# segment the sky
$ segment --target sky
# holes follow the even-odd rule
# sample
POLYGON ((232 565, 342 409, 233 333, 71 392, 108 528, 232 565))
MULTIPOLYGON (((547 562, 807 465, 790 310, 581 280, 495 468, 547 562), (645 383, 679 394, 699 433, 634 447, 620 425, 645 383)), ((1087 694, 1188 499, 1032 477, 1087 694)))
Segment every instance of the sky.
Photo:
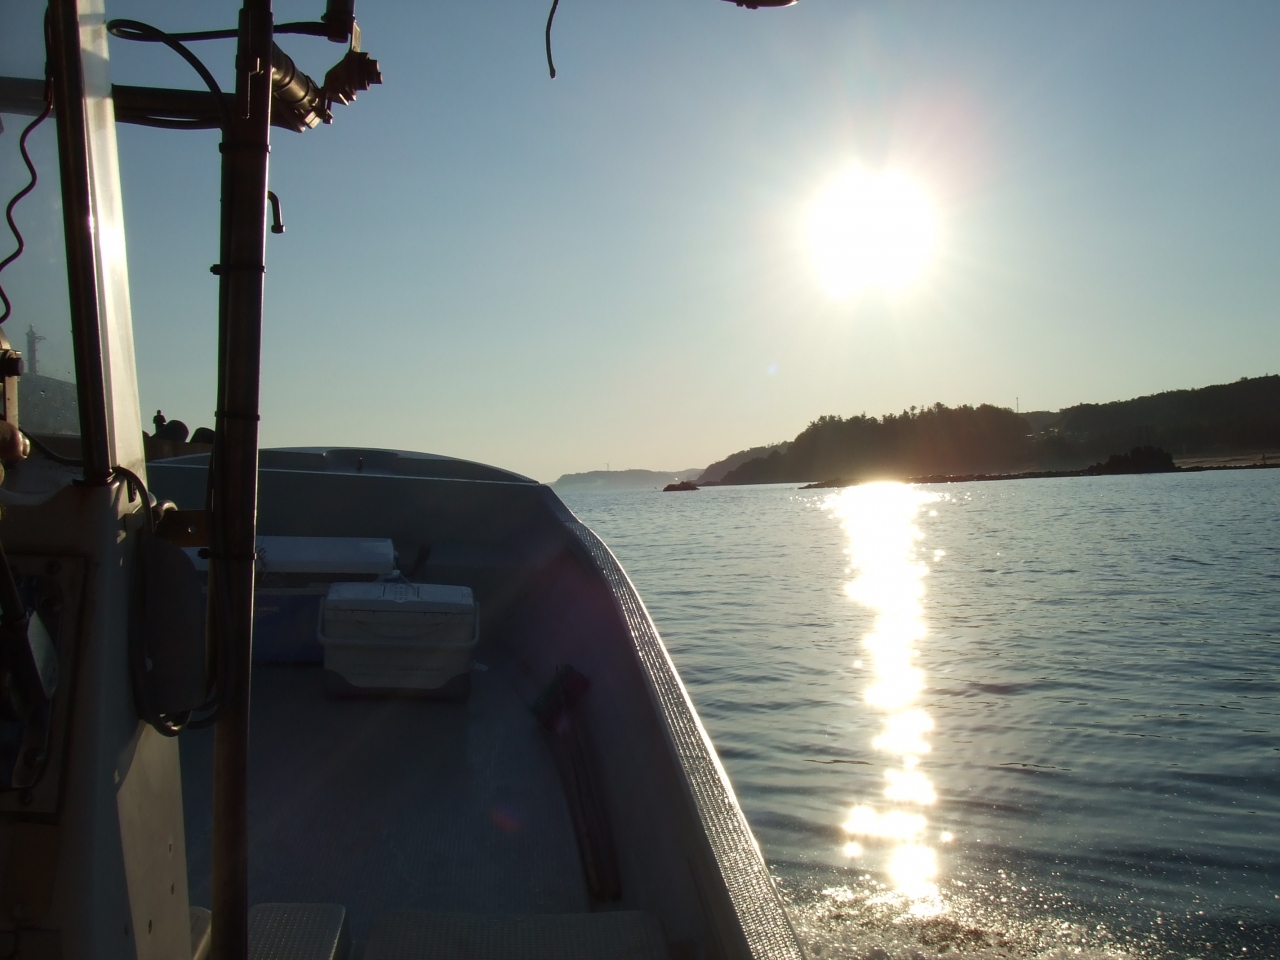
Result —
MULTIPOLYGON (((700 467, 742 448, 791 438, 821 414, 882 414, 938 401, 1049 410, 1280 371, 1280 3, 1075 0, 1050 3, 805 0, 788 9, 748 11, 719 0, 561 0, 553 36, 558 78, 546 75, 543 0, 470 0, 464 3, 359 2, 364 48, 380 61, 385 83, 334 109, 334 124, 301 135, 273 129, 270 183, 282 200, 287 233, 269 237, 261 424, 262 445, 357 445, 423 450, 491 463, 546 481, 576 470, 700 467), (931 266, 909 289, 834 299, 819 281, 805 238, 805 221, 824 185, 852 165, 906 173, 933 199, 939 233, 931 266)), ((142 408, 211 426, 214 391, 219 156, 216 133, 118 128, 142 408)), ((120 83, 195 87, 193 71, 164 48, 112 41, 112 75, 120 83)), ((117 1, 107 11, 176 31, 233 25, 236 4, 117 1)), ((321 39, 285 37, 281 44, 317 79, 343 51, 321 39)), ((215 41, 196 50, 229 90, 234 45, 215 41)), ((322 1, 276 3, 276 21, 316 18, 322 1)))

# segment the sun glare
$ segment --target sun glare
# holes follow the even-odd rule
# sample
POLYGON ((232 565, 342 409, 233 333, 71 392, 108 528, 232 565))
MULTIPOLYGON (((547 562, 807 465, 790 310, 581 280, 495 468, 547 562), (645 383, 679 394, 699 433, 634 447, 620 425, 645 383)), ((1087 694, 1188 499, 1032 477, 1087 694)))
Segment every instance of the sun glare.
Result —
POLYGON ((894 171, 873 172, 858 166, 829 183, 813 205, 808 219, 808 242, 813 263, 822 285, 834 298, 850 298, 870 290, 900 292, 918 282, 931 263, 938 238, 937 216, 931 198, 914 179, 894 171))
POLYGON ((846 857, 881 861, 896 892, 916 902, 912 912, 944 909, 935 881, 939 869, 935 849, 923 841, 929 829, 924 809, 937 803, 937 792, 921 766, 921 758, 932 751, 926 736, 934 727, 931 717, 917 702, 925 684, 922 670, 914 665, 920 654, 916 645, 928 635, 923 613, 925 565, 919 558, 917 543, 923 537, 916 521, 920 511, 937 496, 900 483, 867 483, 829 496, 825 505, 841 522, 849 541, 847 552, 855 578, 845 588, 850 598, 874 611, 875 618, 862 643, 870 658, 868 705, 883 715, 879 734, 872 741, 872 748, 892 758, 884 770, 883 801, 855 805, 842 827, 849 838, 842 848, 846 857))

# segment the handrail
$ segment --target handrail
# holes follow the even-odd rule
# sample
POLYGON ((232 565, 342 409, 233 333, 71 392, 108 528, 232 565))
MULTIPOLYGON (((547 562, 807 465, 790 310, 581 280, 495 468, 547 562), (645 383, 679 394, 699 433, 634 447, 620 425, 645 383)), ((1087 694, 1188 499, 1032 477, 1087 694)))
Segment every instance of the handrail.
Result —
POLYGON ((212 520, 209 576, 210 618, 228 655, 228 686, 215 728, 212 855, 212 952, 214 960, 246 960, 248 953, 248 757, 257 480, 259 395, 266 232, 267 183, 272 92, 273 23, 270 0, 245 0, 240 15, 236 63, 235 109, 222 141, 222 208, 219 289, 219 336, 216 440, 212 456, 212 520), (218 617, 213 597, 226 596, 227 615, 218 617))

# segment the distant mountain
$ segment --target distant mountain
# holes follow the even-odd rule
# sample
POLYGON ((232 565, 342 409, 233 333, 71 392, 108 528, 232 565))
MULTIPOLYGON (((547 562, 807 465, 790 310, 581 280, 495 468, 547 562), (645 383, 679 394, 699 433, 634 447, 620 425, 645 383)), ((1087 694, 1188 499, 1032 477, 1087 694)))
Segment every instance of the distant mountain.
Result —
POLYGON ((695 482, 699 484, 720 482, 727 473, 750 460, 766 456, 776 451, 785 452, 789 442, 782 442, 769 445, 754 447, 731 455, 708 466, 697 478, 695 482))
POLYGON ((1078 469, 1139 447, 1158 447, 1175 456, 1211 456, 1280 451, 1280 376, 1271 375, 1197 389, 1180 390, 1105 404, 1080 404, 1053 414, 1046 410, 1020 415, 1009 409, 988 405, 949 408, 941 404, 878 417, 823 416, 811 423, 789 446, 741 462, 723 475, 723 483, 813 482, 841 478, 848 480, 933 475, 995 474, 1042 469, 1078 469))
POLYGON ((701 468, 691 468, 683 470, 666 472, 637 469, 614 471, 593 471, 563 475, 551 485, 557 489, 568 490, 596 489, 600 490, 655 489, 661 490, 666 484, 693 479, 703 472, 701 468))

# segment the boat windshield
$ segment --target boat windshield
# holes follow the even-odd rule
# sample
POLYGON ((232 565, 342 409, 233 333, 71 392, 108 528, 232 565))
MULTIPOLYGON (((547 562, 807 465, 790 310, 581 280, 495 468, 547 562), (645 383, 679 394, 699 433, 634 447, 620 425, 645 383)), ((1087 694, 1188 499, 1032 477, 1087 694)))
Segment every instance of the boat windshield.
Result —
MULTIPOLYGON (((19 383, 19 423, 28 433, 64 446, 80 434, 67 279, 56 126, 52 115, 25 135, 26 151, 36 172, 34 188, 13 207, 12 216, 22 240, 12 235, 7 224, 0 224, 0 257, 7 257, 21 245, 22 253, 0 273, 0 285, 11 304, 11 312, 1 329, 14 350, 22 351, 26 371, 19 383)), ((41 111, 45 66, 42 4, 8 4, 0 18, 0 60, 6 74, 0 94, 0 204, 8 204, 33 178, 20 150, 20 138, 41 111)))

